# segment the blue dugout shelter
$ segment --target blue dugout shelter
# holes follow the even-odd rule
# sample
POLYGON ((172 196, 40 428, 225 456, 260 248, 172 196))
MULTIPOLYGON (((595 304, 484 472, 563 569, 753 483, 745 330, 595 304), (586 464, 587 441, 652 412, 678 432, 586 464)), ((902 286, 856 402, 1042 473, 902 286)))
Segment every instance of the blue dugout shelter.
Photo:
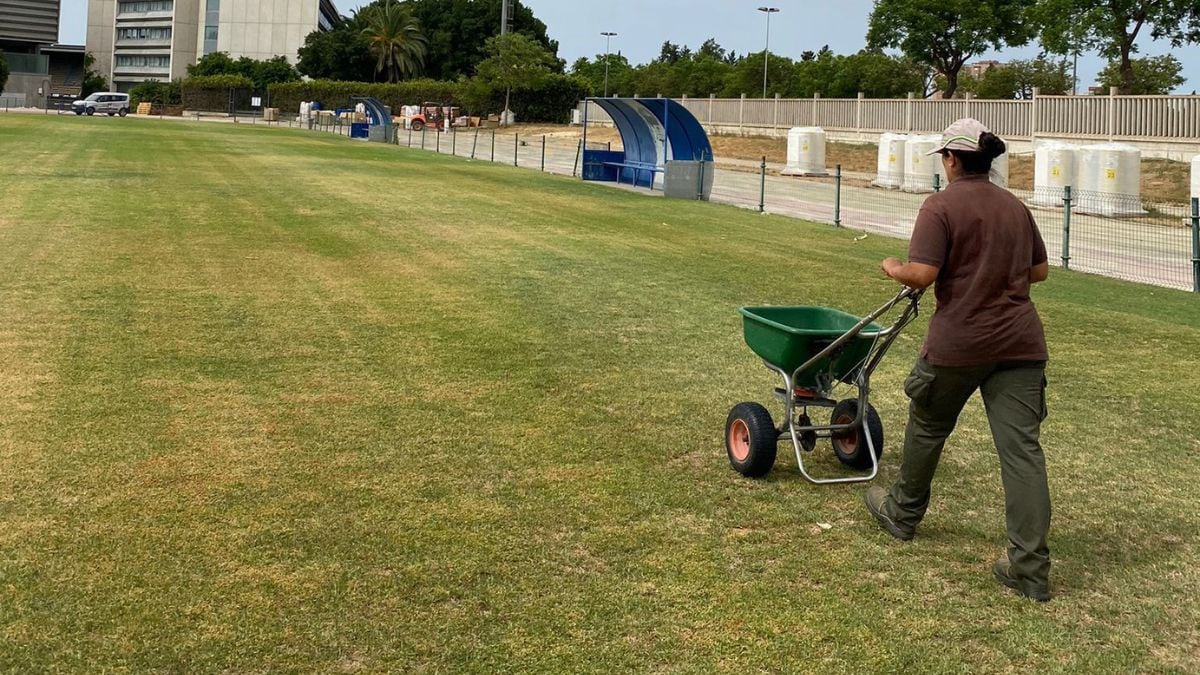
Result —
POLYGON ((377 99, 373 97, 352 97, 352 101, 363 104, 369 123, 360 125, 352 125, 352 136, 357 131, 354 127, 358 126, 362 128, 358 136, 373 141, 386 143, 391 141, 393 134, 393 124, 390 109, 377 99))
POLYGON ((584 106, 582 174, 583 180, 625 182, 653 189, 656 174, 666 171, 668 161, 712 162, 713 156, 711 145, 704 129, 692 113, 676 100, 667 98, 597 98, 587 98, 584 106), (586 103, 595 103, 610 116, 621 136, 623 151, 587 149, 587 112, 590 107, 586 103))

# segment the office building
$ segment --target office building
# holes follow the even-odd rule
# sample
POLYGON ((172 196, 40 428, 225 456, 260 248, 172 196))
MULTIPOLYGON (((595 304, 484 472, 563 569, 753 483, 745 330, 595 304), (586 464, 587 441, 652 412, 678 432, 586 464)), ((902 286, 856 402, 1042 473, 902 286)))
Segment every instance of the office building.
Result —
POLYGON ((79 93, 83 74, 83 46, 57 45, 61 10, 60 0, 0 0, 0 51, 8 65, 10 74, 0 98, 5 107, 43 107, 57 99, 71 99, 79 93))
POLYGON ((125 91, 147 79, 168 80, 185 76, 187 67, 206 54, 221 51, 236 59, 243 56, 259 60, 281 55, 295 64, 298 51, 309 33, 330 28, 339 18, 331 0, 90 0, 88 14, 87 49, 96 59, 95 69, 111 83, 114 90, 125 91))

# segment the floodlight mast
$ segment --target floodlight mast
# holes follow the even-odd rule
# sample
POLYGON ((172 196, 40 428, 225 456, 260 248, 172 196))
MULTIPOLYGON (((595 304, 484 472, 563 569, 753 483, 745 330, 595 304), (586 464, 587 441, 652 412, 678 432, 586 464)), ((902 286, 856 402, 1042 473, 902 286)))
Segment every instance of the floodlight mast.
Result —
POLYGON ((610 41, 612 37, 619 35, 615 32, 611 32, 605 31, 600 34, 606 38, 605 65, 604 97, 608 97, 609 69, 610 41))
POLYGON ((758 8, 758 11, 766 13, 766 43, 764 51, 764 64, 763 87, 763 92, 762 96, 765 100, 767 96, 767 79, 769 55, 769 42, 770 18, 771 14, 780 12, 780 9, 776 7, 763 6, 758 8))

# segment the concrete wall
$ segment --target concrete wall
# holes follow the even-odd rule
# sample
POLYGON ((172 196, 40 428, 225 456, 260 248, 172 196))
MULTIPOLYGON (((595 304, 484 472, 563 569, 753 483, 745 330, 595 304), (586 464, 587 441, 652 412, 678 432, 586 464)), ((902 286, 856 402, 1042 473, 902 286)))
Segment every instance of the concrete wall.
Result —
POLYGON ((60 11, 60 0, 0 0, 0 40, 10 40, 46 44, 57 43, 60 11))
POLYGON ((243 55, 255 59, 266 59, 281 55, 287 57, 290 62, 296 63, 299 48, 303 46, 305 37, 318 28, 318 0, 221 0, 221 8, 218 38, 218 50, 227 52, 236 58, 243 55))
POLYGON ((25 94, 25 107, 44 107, 46 103, 46 97, 49 93, 51 79, 48 74, 35 74, 11 73, 4 89, 4 94, 25 94))
POLYGON ((115 16, 117 5, 116 0, 88 0, 88 9, 86 43, 85 51, 93 56, 95 60, 93 69, 103 77, 108 83, 112 83, 113 52, 115 37, 115 16))
POLYGON ((186 67, 194 64, 201 55, 201 42, 197 41, 203 28, 205 0, 175 0, 172 36, 171 61, 171 79, 186 77, 186 67))

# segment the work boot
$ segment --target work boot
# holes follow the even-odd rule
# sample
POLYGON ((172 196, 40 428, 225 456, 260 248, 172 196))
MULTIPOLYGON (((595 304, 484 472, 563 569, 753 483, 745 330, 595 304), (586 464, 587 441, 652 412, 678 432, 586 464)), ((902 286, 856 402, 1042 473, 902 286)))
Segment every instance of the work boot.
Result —
POLYGON ((1012 573, 1010 561, 1005 557, 998 560, 993 567, 993 572, 997 581, 1003 585, 1016 591, 1022 596, 1041 602, 1047 602, 1052 598, 1046 584, 1040 584, 1024 578, 1019 578, 1012 573))
POLYGON ((869 511, 879 523, 882 528, 895 538, 902 541, 910 541, 914 535, 913 530, 905 528, 892 519, 885 511, 886 506, 890 497, 888 490, 878 486, 873 486, 868 488, 864 494, 864 503, 869 511))

